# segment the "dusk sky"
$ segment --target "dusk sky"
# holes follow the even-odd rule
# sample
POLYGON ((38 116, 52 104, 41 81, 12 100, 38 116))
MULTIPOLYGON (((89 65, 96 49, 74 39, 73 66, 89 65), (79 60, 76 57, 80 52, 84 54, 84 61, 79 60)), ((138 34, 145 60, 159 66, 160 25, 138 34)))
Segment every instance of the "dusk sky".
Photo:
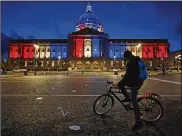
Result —
MULTIPOLYGON (((147 38, 148 39, 155 38, 168 39, 171 44, 171 51, 181 49, 181 6, 182 2, 124 2, 120 1, 114 2, 99 2, 95 1, 91 3, 94 14, 100 18, 103 22, 104 28, 104 32, 109 34, 110 38, 131 39, 143 39, 147 38)), ((2 32, 7 35, 12 36, 15 32, 22 37, 26 37, 33 36, 37 39, 59 39, 66 38, 68 34, 74 31, 75 27, 74 22, 78 20, 80 16, 84 13, 86 8, 87 2, 60 2, 62 1, 54 2, 10 2, 6 1, 1 3, 2 9, 2 32)))

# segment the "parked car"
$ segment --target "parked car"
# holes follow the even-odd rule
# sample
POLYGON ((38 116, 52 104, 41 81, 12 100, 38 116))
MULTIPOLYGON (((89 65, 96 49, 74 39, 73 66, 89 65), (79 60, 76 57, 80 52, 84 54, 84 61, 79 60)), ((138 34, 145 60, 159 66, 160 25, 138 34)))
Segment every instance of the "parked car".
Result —
POLYGON ((118 69, 114 68, 116 69, 111 69, 108 71, 113 72, 120 72, 121 70, 122 69, 118 69))
POLYGON ((12 72, 24 72, 28 70, 26 69, 16 69, 12 70, 12 72))
MULTIPOLYGON (((169 73, 173 71, 170 69, 165 69, 164 72, 164 74, 168 74, 169 73)), ((162 75, 163 74, 163 70, 158 70, 157 73, 158 71, 158 75, 162 75)))
POLYGON ((7 71, 6 70, 2 70, 1 68, 1 75, 6 75, 7 73, 7 71))

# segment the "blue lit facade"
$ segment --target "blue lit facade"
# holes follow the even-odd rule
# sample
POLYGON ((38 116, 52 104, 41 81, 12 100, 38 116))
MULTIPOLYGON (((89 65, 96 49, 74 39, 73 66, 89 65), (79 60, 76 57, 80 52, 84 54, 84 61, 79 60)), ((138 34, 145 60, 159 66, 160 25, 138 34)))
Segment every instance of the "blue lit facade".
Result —
POLYGON ((59 43, 61 44, 53 43, 51 45, 50 43, 50 48, 51 52, 50 57, 51 55, 51 59, 58 59, 59 57, 63 59, 69 58, 68 57, 68 45, 67 44, 63 44, 59 43))
POLYGON ((109 54, 108 58, 111 59, 115 59, 113 58, 119 59, 119 58, 123 59, 125 57, 123 55, 126 49, 126 44, 119 44, 115 43, 113 44, 109 44, 109 46, 108 50, 109 54))
POLYGON ((101 48, 100 39, 93 39, 92 42, 92 57, 97 58, 101 56, 101 48))

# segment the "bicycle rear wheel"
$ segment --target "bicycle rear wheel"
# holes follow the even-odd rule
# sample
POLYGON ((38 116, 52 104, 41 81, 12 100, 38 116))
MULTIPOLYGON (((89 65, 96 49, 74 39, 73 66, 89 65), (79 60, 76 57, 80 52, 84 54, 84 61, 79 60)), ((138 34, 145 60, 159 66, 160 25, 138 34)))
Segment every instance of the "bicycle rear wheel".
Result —
POLYGON ((163 109, 162 104, 159 102, 160 101, 152 97, 144 97, 140 99, 139 99, 138 103, 140 112, 141 114, 141 119, 147 122, 155 122, 161 119, 163 115, 163 109))
POLYGON ((93 107, 93 109, 96 114, 101 115, 105 114, 110 111, 110 110, 114 104, 114 99, 111 95, 107 94, 104 94, 100 96, 95 100, 93 107))

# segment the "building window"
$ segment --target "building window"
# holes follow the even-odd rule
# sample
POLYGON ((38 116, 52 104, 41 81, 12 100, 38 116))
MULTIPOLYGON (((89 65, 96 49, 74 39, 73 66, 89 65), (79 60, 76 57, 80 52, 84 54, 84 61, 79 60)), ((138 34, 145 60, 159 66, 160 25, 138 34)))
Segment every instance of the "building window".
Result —
POLYGON ((27 61, 25 61, 25 67, 27 67, 27 61))
POLYGON ((53 52, 56 52, 55 48, 54 50, 53 48, 53 52))
POLYGON ((45 49, 43 49, 42 52, 45 52, 45 49))
POLYGON ((47 49, 47 52, 50 52, 50 49, 47 49))
POLYGON ((66 49, 64 49, 64 52, 66 52, 66 49))
POLYGON ((58 52, 61 52, 61 49, 59 49, 58 52))
POLYGON ((34 52, 34 49, 32 49, 32 52, 34 52))

